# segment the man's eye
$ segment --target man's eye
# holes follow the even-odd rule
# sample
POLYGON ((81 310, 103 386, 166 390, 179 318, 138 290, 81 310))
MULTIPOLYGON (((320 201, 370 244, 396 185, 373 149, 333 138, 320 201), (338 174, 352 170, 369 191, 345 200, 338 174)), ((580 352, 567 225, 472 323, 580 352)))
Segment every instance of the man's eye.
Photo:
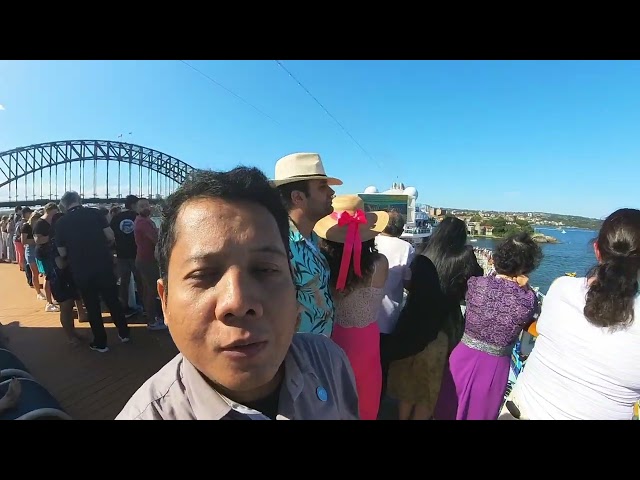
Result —
POLYGON ((209 280, 215 278, 219 276, 219 273, 215 271, 209 270, 204 270, 200 271, 197 271, 193 272, 188 276, 191 278, 197 280, 209 280))
POLYGON ((276 273, 280 271, 280 269, 276 267, 272 266, 265 266, 261 267, 258 267, 254 269, 259 273, 276 273))

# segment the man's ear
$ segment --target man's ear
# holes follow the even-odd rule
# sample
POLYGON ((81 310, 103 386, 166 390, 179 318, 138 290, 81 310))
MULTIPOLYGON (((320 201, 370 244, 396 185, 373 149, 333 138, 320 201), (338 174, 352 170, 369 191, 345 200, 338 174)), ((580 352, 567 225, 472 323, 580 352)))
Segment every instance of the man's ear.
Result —
POLYGON ((306 195, 301 191, 297 190, 293 190, 290 195, 292 205, 299 207, 303 205, 306 199, 306 195))
POLYGON ((168 327, 169 323, 170 317, 168 313, 167 304, 167 298, 168 290, 162 278, 157 280, 157 292, 160 299, 165 323, 168 327))

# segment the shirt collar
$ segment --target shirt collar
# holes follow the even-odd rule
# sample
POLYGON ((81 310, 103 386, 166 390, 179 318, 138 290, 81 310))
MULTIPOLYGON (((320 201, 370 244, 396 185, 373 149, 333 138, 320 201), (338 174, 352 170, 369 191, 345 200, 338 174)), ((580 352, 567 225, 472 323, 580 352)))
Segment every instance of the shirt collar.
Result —
POLYGON ((318 238, 314 231, 311 231, 311 235, 309 239, 305 238, 301 233, 291 218, 289 218, 289 240, 296 242, 305 242, 309 241, 316 245, 318 244, 318 238))
MULTIPOLYGON (((245 406, 232 401, 219 393, 204 379, 202 375, 187 359, 183 357, 183 376, 186 390, 186 394, 196 419, 203 420, 218 420, 236 417, 240 414, 254 418, 267 418, 260 413, 245 406)), ((297 353, 298 347, 292 342, 284 361, 285 367, 285 373, 281 390, 278 411, 277 419, 293 419, 295 415, 295 403, 304 388, 304 377, 309 374, 316 375, 303 360, 304 356, 297 353)))

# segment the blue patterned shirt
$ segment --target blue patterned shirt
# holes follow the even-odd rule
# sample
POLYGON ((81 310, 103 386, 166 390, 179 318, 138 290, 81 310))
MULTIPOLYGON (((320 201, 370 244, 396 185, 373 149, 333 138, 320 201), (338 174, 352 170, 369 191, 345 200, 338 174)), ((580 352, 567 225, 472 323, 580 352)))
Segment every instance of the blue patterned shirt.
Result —
POLYGON ((317 236, 313 231, 310 240, 306 239, 299 231, 293 221, 289 220, 290 228, 289 236, 290 250, 290 257, 297 293, 298 302, 303 306, 300 317, 301 323, 297 332, 304 332, 320 334, 330 337, 332 332, 334 312, 334 305, 331 295, 329 283, 330 273, 328 262, 319 249, 317 236))

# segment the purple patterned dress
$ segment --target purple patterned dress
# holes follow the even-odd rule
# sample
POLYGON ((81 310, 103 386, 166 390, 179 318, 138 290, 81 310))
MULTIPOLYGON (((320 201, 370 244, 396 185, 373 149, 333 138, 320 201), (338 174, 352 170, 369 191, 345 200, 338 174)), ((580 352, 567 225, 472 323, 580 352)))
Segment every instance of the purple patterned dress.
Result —
POLYGON ((537 308, 537 299, 534 291, 527 287, 520 287, 517 283, 492 275, 481 277, 473 277, 469 279, 466 297, 466 321, 465 330, 462 340, 453 350, 444 373, 441 390, 434 414, 435 419, 448 420, 495 420, 498 416, 508 381, 511 351, 522 329, 533 317, 537 308))

